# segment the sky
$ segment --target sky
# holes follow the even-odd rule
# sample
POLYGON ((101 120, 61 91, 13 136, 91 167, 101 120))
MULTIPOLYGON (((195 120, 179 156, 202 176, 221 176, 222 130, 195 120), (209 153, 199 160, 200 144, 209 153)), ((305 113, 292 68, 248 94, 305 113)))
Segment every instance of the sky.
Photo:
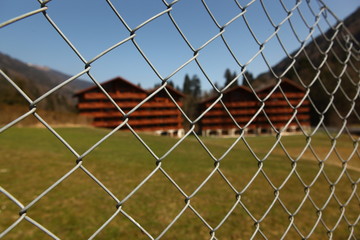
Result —
MULTIPOLYGON (((102 82, 120 76, 145 88, 151 88, 169 76, 174 83, 181 87, 186 74, 198 76, 201 80, 202 88, 206 90, 211 89, 211 83, 223 84, 225 68, 240 73, 243 66, 255 76, 268 70, 267 64, 272 66, 299 47, 300 43, 293 32, 288 21, 280 25, 278 35, 285 50, 281 46, 276 36, 269 38, 274 32, 275 27, 270 23, 263 8, 264 5, 274 25, 278 25, 288 16, 284 8, 291 9, 296 4, 296 0, 283 0, 284 6, 277 0, 257 0, 248 6, 244 15, 227 24, 242 12, 234 0, 181 0, 172 5, 170 13, 189 44, 188 45, 182 37, 166 12, 154 20, 142 25, 148 19, 168 9, 162 0, 113 0, 112 4, 125 22, 126 27, 118 18, 106 1, 72 0, 54 0, 47 3, 48 9, 46 13, 78 51, 84 60, 88 62, 105 50, 129 38, 131 30, 136 29, 134 40, 137 46, 130 40, 125 42, 92 63, 90 73, 97 81, 102 82), (267 63, 259 52, 260 44, 265 43, 263 53, 267 63), (204 6, 204 1, 217 22, 212 19, 204 6), (216 37, 224 25, 222 36, 216 37), (197 54, 197 63, 193 58, 195 50, 197 54), (227 43, 231 50, 231 54, 223 40, 227 43), (213 40, 204 46, 211 38, 213 40)), ((56 31, 41 12, 27 18, 13 23, 0 29, 0 51, 24 62, 48 67, 73 76, 84 69, 85 64, 56 31)), ((39 2, 35 0, 0 0, 0 24, 15 17, 40 8, 39 2)), ((289 17, 299 40, 304 41, 309 33, 309 29, 306 25, 314 25, 315 19, 305 0, 298 7, 307 23, 305 24, 297 10, 289 17)), ((324 2, 341 21, 360 6, 360 0, 325 0, 324 2)), ((322 15, 318 25, 324 32, 329 26, 322 15)), ((310 6, 318 13, 319 1, 310 1, 310 6)), ((337 20, 327 13, 329 23, 334 24, 337 20)), ((253 1, 238 0, 242 7, 253 1)), ((315 27, 314 36, 319 35, 319 29, 315 27)), ((82 79, 91 80, 83 74, 82 79)))

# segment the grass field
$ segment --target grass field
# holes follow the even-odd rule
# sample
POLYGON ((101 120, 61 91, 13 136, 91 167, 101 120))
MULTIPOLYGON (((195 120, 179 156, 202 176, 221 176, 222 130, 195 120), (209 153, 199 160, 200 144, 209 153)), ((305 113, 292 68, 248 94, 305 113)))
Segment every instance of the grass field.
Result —
MULTIPOLYGON (((279 192, 279 198, 291 214, 295 212, 294 221, 299 231, 305 236, 315 228, 310 239, 328 239, 326 227, 330 229, 337 225, 333 233, 333 239, 347 239, 350 233, 346 220, 352 224, 356 222, 354 236, 360 239, 359 216, 360 212, 358 184, 353 185, 351 181, 358 182, 360 175, 359 149, 347 135, 341 136, 337 141, 335 150, 331 152, 324 164, 323 172, 318 176, 320 165, 314 154, 320 159, 325 159, 331 148, 331 142, 325 133, 318 133, 311 140, 312 151, 308 147, 296 165, 296 173, 291 174, 287 182, 282 184, 291 172, 292 164, 283 149, 278 144, 263 163, 262 171, 246 190, 245 188, 259 168, 259 163, 242 140, 236 143, 232 150, 220 161, 220 169, 236 190, 241 193, 241 203, 237 205, 231 215, 216 231, 216 238, 221 239, 249 239, 256 229, 255 222, 244 209, 244 206, 257 221, 263 216, 275 198, 274 189, 266 179, 264 173, 276 188, 282 186, 279 192), (314 183, 309 189, 309 194, 300 209, 298 209, 306 194, 305 188, 298 177, 306 184, 314 183), (346 172, 342 175, 342 164, 340 158, 349 159, 346 172), (347 203, 343 216, 338 202, 347 203), (337 183, 331 189, 329 181, 337 183), (347 202, 354 190, 356 194, 347 202), (321 220, 316 224, 319 215, 321 220), (315 205, 322 211, 317 211, 315 205)), ((29 204, 32 200, 74 167, 76 163, 76 157, 53 135, 45 128, 10 128, 0 135, 0 185, 25 205, 29 204)), ((62 239, 88 239, 116 210, 116 202, 79 168, 74 173, 32 206, 26 214, 31 217, 62 239)), ((142 180, 156 168, 156 161, 149 151, 129 132, 117 132, 83 159, 83 166, 97 178, 120 200, 124 199, 142 180)), ((123 203, 122 209, 155 238, 159 235, 186 205, 185 198, 165 176, 161 171, 157 171, 138 191, 123 203)), ((162 160, 162 167, 189 197, 214 169, 214 161, 194 136, 190 136, 162 160)), ((190 199, 190 204, 212 228, 216 228, 236 202, 236 193, 216 171, 211 179, 190 199)), ((161 239, 210 239, 209 229, 189 207, 161 239)), ((55 130, 73 147, 77 153, 82 154, 109 132, 108 130, 87 128, 59 128, 55 130)), ((259 224, 262 233, 269 239, 279 239, 290 224, 290 216, 277 200, 272 208, 259 224)), ((147 239, 149 238, 121 213, 99 234, 96 239, 147 239)), ((0 192, 0 233, 18 219, 19 208, 0 192)), ((18 226, 6 235, 3 239, 51 239, 27 221, 22 221, 18 226)), ((158 157, 163 156, 179 139, 153 136, 144 134, 140 136, 158 157)), ((244 138, 259 159, 263 159, 276 141, 275 136, 249 137, 244 138)), ((236 138, 200 138, 215 158, 221 157, 234 142, 236 138)), ((283 136, 281 141, 291 157, 296 158, 307 144, 303 135, 283 136)), ((291 227, 285 239, 301 239, 294 227, 291 227)), ((254 239, 264 239, 259 232, 254 239)))

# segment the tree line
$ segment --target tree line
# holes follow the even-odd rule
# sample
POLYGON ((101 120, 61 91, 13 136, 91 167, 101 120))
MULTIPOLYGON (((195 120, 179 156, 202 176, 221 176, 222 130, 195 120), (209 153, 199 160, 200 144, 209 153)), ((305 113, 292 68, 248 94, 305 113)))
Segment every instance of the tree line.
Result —
MULTIPOLYGON (((231 71, 228 67, 224 73, 224 82, 222 86, 217 82, 214 83, 215 88, 208 91, 202 89, 201 84, 200 78, 195 74, 190 77, 190 75, 186 74, 183 81, 183 85, 180 87, 175 85, 171 79, 166 82, 172 87, 186 95, 188 97, 192 98, 192 100, 200 100, 211 96, 216 94, 218 89, 220 90, 227 86, 228 86, 228 89, 235 87, 240 85, 239 81, 239 77, 235 78, 239 75, 235 71, 231 71), (231 83, 230 86, 227 85, 231 83)), ((248 86, 248 83, 252 83, 254 80, 253 74, 249 71, 245 71, 241 78, 241 85, 248 86)), ((160 85, 155 85, 156 88, 160 85)))
MULTIPOLYGON (((226 69, 224 73, 224 81, 223 85, 219 85, 216 81, 214 84, 214 88, 208 91, 201 89, 201 83, 200 78, 196 75, 191 76, 188 74, 185 75, 182 87, 181 89, 179 86, 174 86, 174 84, 170 79, 168 82, 169 85, 182 92, 186 96, 183 100, 183 109, 189 118, 193 120, 199 115, 198 110, 198 102, 209 97, 216 95, 218 91, 225 87, 228 87, 228 89, 239 86, 241 84, 247 86, 249 82, 251 84, 254 80, 253 74, 247 71, 242 75, 242 80, 240 84, 238 74, 234 71, 229 70, 231 69, 226 69)), ((189 124, 186 120, 183 125, 187 128, 190 128, 189 124)))

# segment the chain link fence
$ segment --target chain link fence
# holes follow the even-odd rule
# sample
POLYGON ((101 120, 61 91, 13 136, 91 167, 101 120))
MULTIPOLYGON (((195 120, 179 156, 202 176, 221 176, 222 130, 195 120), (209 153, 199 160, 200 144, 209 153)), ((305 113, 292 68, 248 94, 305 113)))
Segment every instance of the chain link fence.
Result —
POLYGON ((119 26, 127 28, 128 36, 88 59, 71 40, 72 36, 64 33, 50 13, 52 1, 39 1, 39 7, 0 24, 0 31, 11 28, 19 21, 41 15, 83 63, 85 69, 35 99, 26 94, 27 90, 17 84, 4 69, 0 69, 1 80, 12 86, 28 102, 29 110, 0 128, 3 149, 0 184, 1 202, 0 238, 11 239, 15 237, 43 239, 178 239, 359 239, 360 200, 358 186, 360 173, 359 130, 359 93, 360 89, 359 58, 360 45, 350 31, 322 1, 276 1, 285 17, 279 21, 269 9, 267 1, 255 0, 244 3, 233 1, 237 12, 223 25, 208 1, 201 1, 201 6, 218 32, 196 48, 178 22, 180 17, 174 13, 182 1, 162 2, 164 8, 135 27, 131 27, 115 3, 109 0, 103 2, 117 19, 119 26), (37 112, 41 102, 65 86, 84 76, 89 77, 123 116, 123 122, 109 131, 96 129, 69 130, 55 127, 37 112), (92 71, 98 61, 125 44, 132 44, 154 73, 159 84, 155 90, 129 111, 123 110, 103 87, 92 71), (191 54, 188 59, 164 78, 153 62, 153 58, 145 54, 137 34, 159 18, 165 19, 182 39, 191 54), (180 138, 157 137, 143 134, 132 127, 129 119, 143 105, 163 90, 176 106, 188 128, 180 138), (195 117, 189 115, 174 99, 167 87, 169 80, 190 64, 194 64, 205 77, 213 93, 212 103, 195 117), (219 41, 241 70, 226 86, 219 88, 200 58, 213 41, 219 41), (260 104, 246 124, 240 126, 223 99, 234 82, 242 78, 260 104), (237 128, 238 135, 231 138, 201 136, 197 128, 204 117, 217 104, 221 104, 237 128), (53 149, 38 137, 27 135, 29 129, 16 129, 16 125, 32 115, 56 138, 55 146, 60 142, 62 146, 45 156, 30 155, 38 141, 46 148, 53 149), (227 29, 240 20, 246 25, 242 30, 251 36, 257 49, 246 61, 232 46, 233 39, 226 37, 227 29), (273 93, 280 91, 292 111, 291 116, 281 128, 274 126, 265 106, 273 93), (269 72, 262 78, 271 80, 273 85, 269 93, 259 96, 256 83, 246 76, 248 67, 260 60, 267 65, 269 72), (261 39, 247 17, 257 3, 271 28, 271 34, 261 39), (304 94, 298 105, 293 105, 280 85, 288 77, 304 88, 304 94), (245 130, 261 116, 269 123, 272 135, 249 136, 245 130), (266 52, 270 41, 275 41, 282 47, 284 60, 274 68, 266 52), (311 107, 311 128, 303 127, 297 111, 306 100, 311 107), (101 137, 89 146, 77 147, 91 137, 84 134, 76 135, 77 131, 94 131, 101 137), (286 27, 298 49, 289 53, 284 36, 279 32, 286 27), (15 142, 19 150, 5 150, 13 130, 20 132, 15 142), (31 164, 34 159, 41 160, 43 169, 39 171, 31 164), (294 122, 299 130, 294 134, 288 134, 288 128, 294 122), (67 152, 58 162, 50 160, 62 151, 67 152), (19 173, 15 171, 7 173, 5 167, 12 165, 14 169, 24 169, 19 173), (115 141, 112 151, 106 151, 108 142, 115 141), (299 32, 299 25, 307 29, 306 37, 299 32), (96 209, 101 216, 92 216, 91 221, 86 220, 96 209), (28 185, 32 178, 40 178, 39 183, 28 185), (118 131, 125 128, 130 130, 130 134, 118 131), (20 160, 15 157, 23 151, 20 160), (22 151, 24 145, 30 146, 22 151))

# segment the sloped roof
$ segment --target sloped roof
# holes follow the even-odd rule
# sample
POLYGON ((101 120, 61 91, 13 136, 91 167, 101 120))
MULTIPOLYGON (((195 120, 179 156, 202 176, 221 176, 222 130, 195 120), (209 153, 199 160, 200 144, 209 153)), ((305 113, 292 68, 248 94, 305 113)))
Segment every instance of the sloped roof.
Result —
MULTIPOLYGON (((178 96, 179 97, 185 97, 185 95, 181 92, 177 90, 168 84, 167 86, 166 84, 166 89, 168 90, 172 93, 178 96)), ((148 90, 149 95, 150 94, 157 90, 159 88, 155 88, 148 90)))
MULTIPOLYGON (((280 84, 280 86, 284 86, 283 84, 292 86, 301 91, 305 91, 305 88, 299 84, 294 81, 287 78, 283 78, 280 84)), ((268 91, 273 89, 273 87, 277 85, 277 82, 273 83, 272 83, 260 89, 256 90, 257 93, 268 91)))
MULTIPOLYGON (((237 91, 242 90, 240 91, 245 91, 251 93, 253 93, 251 89, 245 86, 241 85, 234 87, 226 90, 224 93, 225 94, 226 94, 237 91)), ((200 104, 204 104, 205 103, 213 100, 219 97, 217 96, 219 95, 216 95, 205 99, 200 102, 200 104)))
MULTIPOLYGON (((100 83, 101 86, 105 85, 109 83, 118 81, 122 83, 130 86, 144 93, 148 93, 147 91, 142 88, 119 76, 110 80, 100 83)), ((96 86, 95 84, 94 86, 81 90, 75 93, 74 96, 77 96, 82 94, 93 90, 98 88, 97 84, 96 86)))

